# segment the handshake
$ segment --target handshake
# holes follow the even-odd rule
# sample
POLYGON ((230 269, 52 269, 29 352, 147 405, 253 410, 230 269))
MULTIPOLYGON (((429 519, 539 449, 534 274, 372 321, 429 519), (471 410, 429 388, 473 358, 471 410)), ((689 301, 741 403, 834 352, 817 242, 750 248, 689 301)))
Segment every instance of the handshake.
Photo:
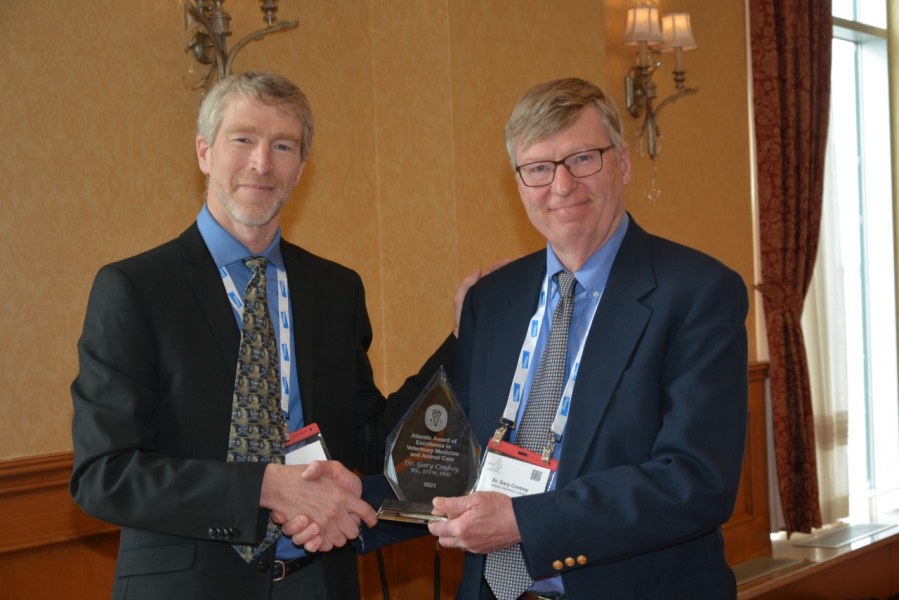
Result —
MULTIPOLYGON (((306 466, 271 464, 266 466, 260 506, 271 509, 273 520, 282 526, 282 532, 310 552, 325 552, 344 545, 359 535, 361 522, 373 528, 377 521, 375 510, 361 498, 362 481, 338 461, 313 461, 306 466)), ((519 543, 521 538, 510 497, 502 493, 477 491, 460 497, 438 497, 434 499, 434 508, 438 513, 451 516, 450 520, 433 522, 428 525, 429 532, 437 538, 441 546, 462 549, 469 552, 486 554, 519 543)))
POLYGON ((260 506, 272 510, 272 520, 282 526, 283 534, 292 538, 293 542, 311 552, 325 552, 344 545, 350 540, 358 537, 363 520, 371 528, 377 523, 376 513, 370 505, 361 499, 362 481, 338 461, 313 461, 308 465, 294 465, 270 464, 266 466, 260 499, 260 506))

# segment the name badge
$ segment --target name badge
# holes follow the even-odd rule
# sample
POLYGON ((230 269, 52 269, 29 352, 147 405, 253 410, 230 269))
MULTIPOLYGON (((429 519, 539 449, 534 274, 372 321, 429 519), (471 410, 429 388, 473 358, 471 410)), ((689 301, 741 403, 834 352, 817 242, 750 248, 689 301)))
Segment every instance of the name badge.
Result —
POLYGON ((505 441, 496 442, 491 440, 485 453, 479 478, 475 490, 499 492, 511 497, 524 496, 546 492, 555 477, 559 462, 555 459, 544 462, 540 454, 529 451, 505 441))
POLYGON ((285 465, 305 465, 317 460, 331 460, 321 433, 317 424, 313 423, 292 433, 285 447, 285 465))

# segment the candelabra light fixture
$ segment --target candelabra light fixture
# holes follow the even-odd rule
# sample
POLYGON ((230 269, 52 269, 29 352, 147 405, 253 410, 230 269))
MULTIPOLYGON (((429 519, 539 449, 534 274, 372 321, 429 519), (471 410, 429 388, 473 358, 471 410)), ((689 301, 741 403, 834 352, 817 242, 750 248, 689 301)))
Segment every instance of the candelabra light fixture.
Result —
POLYGON ((220 79, 230 74, 233 60, 238 53, 248 42, 260 40, 272 33, 296 28, 299 21, 277 21, 278 0, 260 0, 260 7, 263 14, 263 21, 267 26, 243 37, 229 50, 227 46, 227 38, 231 35, 230 24, 231 17, 223 6, 225 0, 183 0, 185 31, 184 46, 190 62, 184 84, 191 89, 203 88, 208 90, 216 77, 220 79))
POLYGON ((644 118, 639 134, 641 154, 645 143, 645 152, 654 160, 660 150, 658 140, 660 135, 658 121, 660 112, 669 104, 684 96, 696 93, 698 89, 685 86, 686 77, 683 52, 697 48, 691 29, 689 13, 674 13, 664 16, 659 26, 659 9, 651 3, 644 1, 628 10, 624 45, 637 45, 636 66, 631 67, 626 78, 626 107, 633 118, 644 118), (656 85, 653 81, 653 75, 661 66, 660 53, 674 52, 674 79, 676 90, 656 105, 656 85))

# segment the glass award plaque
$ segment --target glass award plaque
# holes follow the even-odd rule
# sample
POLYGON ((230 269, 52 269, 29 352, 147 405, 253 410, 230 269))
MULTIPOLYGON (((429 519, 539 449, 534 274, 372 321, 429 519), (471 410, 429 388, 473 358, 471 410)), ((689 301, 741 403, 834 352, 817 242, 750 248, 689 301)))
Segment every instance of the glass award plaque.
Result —
POLYGON ((480 457, 480 446, 474 436, 471 424, 456 400, 442 365, 439 370, 387 438, 384 473, 398 499, 386 499, 378 512, 379 519, 418 523, 425 523, 447 517, 432 514, 432 498, 439 496, 450 497, 466 495, 472 491, 478 480, 480 457))

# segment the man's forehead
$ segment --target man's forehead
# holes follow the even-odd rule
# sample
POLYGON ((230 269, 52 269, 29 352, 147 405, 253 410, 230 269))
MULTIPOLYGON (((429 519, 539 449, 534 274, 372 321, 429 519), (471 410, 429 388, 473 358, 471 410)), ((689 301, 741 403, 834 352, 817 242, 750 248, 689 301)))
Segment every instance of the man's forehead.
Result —
POLYGON ((302 139, 303 124, 301 119, 288 103, 269 104, 253 99, 238 97, 228 103, 224 109, 221 130, 225 132, 260 132, 265 128, 258 115, 253 112, 254 108, 264 112, 274 109, 287 120, 280 123, 279 136, 298 140, 302 139))
MULTIPOLYGON (((574 121, 570 124, 554 131, 546 133, 537 138, 528 140, 524 136, 519 138, 515 144, 515 152, 520 164, 521 159, 532 158, 534 154, 545 152, 549 149, 561 152, 568 148, 567 154, 594 147, 603 147, 610 144, 610 138, 605 124, 598 110, 592 106, 586 106, 578 113, 574 121)), ((537 157, 538 160, 547 157, 537 157)))
POLYGON ((238 133, 271 135, 279 139, 283 139, 300 141, 302 138, 302 130, 301 126, 285 128, 279 128, 273 131, 251 120, 245 119, 239 119, 232 122, 224 121, 221 130, 225 135, 238 133))
POLYGON ((534 161, 557 160, 587 150, 609 146, 608 136, 603 132, 581 135, 555 140, 550 137, 535 141, 526 148, 519 147, 516 151, 516 161, 519 165, 534 161))

